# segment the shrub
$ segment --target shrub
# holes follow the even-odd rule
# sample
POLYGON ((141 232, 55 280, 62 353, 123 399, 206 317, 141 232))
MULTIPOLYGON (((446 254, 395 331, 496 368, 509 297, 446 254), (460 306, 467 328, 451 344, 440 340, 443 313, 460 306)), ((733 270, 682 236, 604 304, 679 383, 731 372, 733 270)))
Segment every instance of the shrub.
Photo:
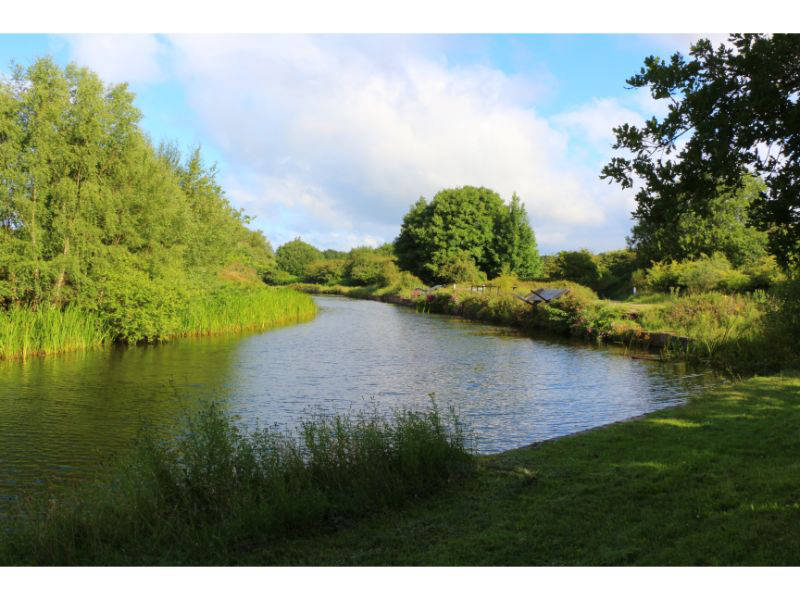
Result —
POLYGON ((785 348, 786 353, 790 353, 796 357, 800 356, 800 279, 790 279, 774 286, 773 293, 776 304, 776 308, 767 315, 767 329, 769 337, 779 341, 775 346, 785 348))
POLYGON ((287 285, 295 283, 299 281, 298 277, 287 272, 276 268, 276 269, 266 272, 263 278, 264 282, 270 285, 287 285))
POLYGON ((275 255, 278 268, 297 277, 302 277, 308 264, 312 262, 323 258, 322 252, 313 246, 303 241, 299 237, 293 240, 284 244, 277 249, 275 255))
POLYGON ((449 258, 439 269, 437 275, 438 279, 443 283, 462 283, 460 282, 475 283, 486 281, 486 274, 479 270, 474 261, 467 252, 461 252, 449 258))
POLYGON ((391 272, 391 267, 387 267, 387 263, 393 263, 393 259, 384 255, 377 254, 373 252, 358 252, 353 255, 348 264, 346 270, 346 277, 353 285, 386 285, 387 271, 388 268, 391 272))
POLYGON ((339 283, 344 276, 346 263, 345 259, 322 259, 313 261, 306 266, 303 279, 308 282, 329 285, 339 283))

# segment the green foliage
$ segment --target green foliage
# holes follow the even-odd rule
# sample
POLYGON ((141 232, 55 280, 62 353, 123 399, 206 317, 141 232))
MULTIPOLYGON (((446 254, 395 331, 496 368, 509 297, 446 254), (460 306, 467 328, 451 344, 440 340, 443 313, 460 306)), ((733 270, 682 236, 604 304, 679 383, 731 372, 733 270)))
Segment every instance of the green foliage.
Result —
POLYGON ((477 283, 486 281, 486 275, 478 269, 474 262, 469 254, 465 252, 461 252, 450 257, 448 261, 439 267, 439 279, 444 283, 459 283, 464 282, 473 283, 477 283))
POLYGON ((370 248, 356 248, 351 251, 345 270, 345 278, 353 285, 387 285, 388 281, 397 270, 391 257, 376 252, 370 248))
POLYGON ((601 276, 599 267, 593 254, 586 248, 579 251, 561 251, 548 262, 548 277, 555 279, 563 279, 576 282, 581 285, 594 288, 599 283, 601 276))
POLYGON ((474 457, 468 452, 464 429, 454 412, 442 416, 435 405, 428 411, 397 410, 391 420, 374 412, 345 416, 320 416, 305 420, 296 434, 269 429, 246 432, 238 428, 231 417, 214 405, 188 419, 184 433, 164 442, 154 431, 146 431, 132 456, 93 486, 79 488, 73 496, 55 504, 31 505, 14 521, 4 520, 0 546, 0 564, 129 564, 180 563, 221 564, 223 555, 236 556, 245 547, 272 543, 285 535, 305 532, 314 527, 324 527, 428 495, 474 473, 474 457))
POLYGON ((768 287, 785 278, 772 257, 764 257, 741 270, 734 269, 726 257, 721 253, 717 253, 710 257, 702 256, 699 260, 680 262, 656 263, 646 271, 643 281, 648 288, 657 291, 666 292, 681 289, 691 292, 703 292, 715 290, 729 292, 739 292, 768 287))
POLYGON ((624 297, 630 294, 633 284, 632 280, 633 274, 637 267, 638 261, 636 254, 629 250, 619 250, 606 252, 595 255, 585 248, 578 251, 562 251, 555 255, 546 257, 542 267, 549 278, 568 280, 589 287, 605 297, 624 297))
POLYGON ((277 268, 277 266, 266 272, 263 277, 263 281, 269 285, 274 285, 276 286, 292 284, 298 282, 300 278, 277 268))
MULTIPOLYGON (((625 124, 614 129, 616 140, 615 149, 627 149, 633 157, 616 157, 602 170, 602 177, 615 180, 625 188, 633 187, 635 176, 644 182, 637 194, 636 220, 646 226, 633 236, 651 247, 651 230, 662 230, 661 240, 667 241, 671 226, 680 223, 683 216, 691 214, 707 221, 695 229, 708 233, 707 224, 713 224, 721 188, 727 194, 748 186, 743 172, 763 177, 767 190, 751 196, 751 212, 760 230, 768 232, 770 249, 783 267, 800 265, 800 163, 797 159, 795 141, 800 132, 797 116, 800 75, 800 34, 731 34, 728 45, 716 48, 705 38, 692 45, 688 59, 677 52, 668 63, 653 56, 645 58, 643 70, 626 81, 634 88, 648 88, 654 99, 669 100, 668 113, 663 119, 651 118, 643 128, 625 124)), ((727 251, 706 234, 688 241, 714 244, 712 248, 696 248, 697 252, 727 251)), ((738 216, 733 236, 745 234, 738 216)), ((653 259, 671 258, 669 254, 659 254, 655 243, 653 259)), ((735 264, 751 257, 727 256, 735 264)), ((724 221, 739 209, 724 212, 724 221)))
POLYGON ((32 355, 56 353, 101 347, 111 341, 112 336, 107 326, 96 314, 81 310, 74 306, 67 306, 63 310, 53 307, 41 307, 34 309, 17 306, 13 306, 5 311, 0 311, 0 360, 16 358, 24 359, 32 355))
POLYGON ((177 337, 221 333, 236 333, 306 320, 316 315, 316 307, 309 296, 290 290, 219 283, 213 288, 200 288, 191 293, 175 290, 167 291, 162 287, 142 288, 134 285, 135 281, 117 279, 109 282, 109 292, 99 310, 90 310, 72 303, 61 309, 49 306, 34 308, 15 306, 0 312, 0 359, 16 358, 101 347, 114 342, 138 343, 162 341, 177 337))
POLYGON ((600 281, 592 288, 604 297, 611 298, 621 298, 626 297, 631 293, 633 285, 633 274, 639 265, 639 260, 635 252, 628 250, 618 250, 601 253, 596 256, 600 273, 600 281))
POLYGON ((534 235, 530 227, 525 210, 516 194, 507 206, 498 194, 488 189, 466 186, 461 188, 440 190, 429 205, 423 197, 414 204, 404 218, 400 233, 393 246, 400 268, 427 280, 444 282, 441 271, 455 256, 465 253, 473 260, 478 269, 493 278, 502 272, 504 265, 511 271, 521 276, 534 276, 540 272, 540 263, 534 235))
POLYGON ((779 349, 788 356, 800 357, 800 279, 791 279, 778 284, 773 288, 774 299, 777 305, 776 309, 767 314, 766 321, 766 329, 769 337, 778 341, 770 352, 774 352, 779 349))
POLYGON ((284 244, 277 249, 276 254, 276 261, 279 269, 297 277, 303 277, 307 266, 314 261, 322 259, 323 257, 322 253, 313 246, 302 241, 299 237, 284 244))
POLYGON ((664 215, 641 212, 633 213, 636 221, 628 241, 644 264, 668 260, 684 261, 697 259, 704 255, 709 256, 720 252, 736 267, 759 260, 767 254, 768 234, 749 225, 749 211, 765 188, 763 182, 755 177, 744 176, 742 189, 727 192, 721 187, 718 194, 709 200, 705 214, 699 214, 689 209, 664 215))
POLYGON ((340 282, 345 273, 346 260, 341 258, 339 259, 321 259, 313 261, 307 265, 305 271, 303 279, 308 282, 329 285, 340 282))
MULTIPOLYGON (((32 314, 59 314, 44 311, 44 307, 74 307, 97 316, 85 318, 100 323, 104 340, 136 342, 163 339, 181 330, 181 316, 192 299, 212 290, 221 278, 252 283, 276 269, 272 250, 263 233, 247 229, 248 218, 230 205, 217 181, 214 167, 204 167, 198 148, 184 160, 175 145, 162 144, 156 151, 138 126, 140 115, 125 84, 107 88, 93 72, 71 65, 62 70, 51 60, 42 58, 26 69, 16 68, 11 79, 0 84, 0 309, 29 308, 32 314)), ((75 346, 64 337, 64 348, 75 346)))

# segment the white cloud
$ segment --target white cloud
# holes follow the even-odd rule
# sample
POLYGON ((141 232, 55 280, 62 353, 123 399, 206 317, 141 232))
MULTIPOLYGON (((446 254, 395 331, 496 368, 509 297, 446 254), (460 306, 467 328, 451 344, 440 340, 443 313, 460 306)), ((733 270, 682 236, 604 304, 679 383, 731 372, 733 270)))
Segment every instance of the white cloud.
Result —
POLYGON ((554 120, 557 124, 594 143, 609 147, 615 140, 613 128, 625 123, 637 125, 643 125, 643 120, 641 114, 621 105, 619 100, 612 98, 596 98, 588 103, 573 110, 559 114, 554 120))
POLYGON ((131 83, 151 83, 159 81, 165 76, 160 61, 167 50, 162 42, 154 35, 124 34, 84 34, 67 36, 72 56, 75 61, 92 69, 107 83, 117 83, 125 81, 131 83))
POLYGON ((385 232, 384 240, 393 238, 407 209, 421 194, 429 198, 445 186, 486 185, 508 199, 515 190, 525 203, 537 231, 565 231, 577 226, 597 226, 608 217, 593 189, 597 184, 582 185, 567 158, 568 136, 530 108, 542 90, 537 81, 513 76, 483 65, 455 66, 408 52, 399 60, 389 60, 381 52, 380 42, 351 44, 341 38, 285 36, 174 36, 170 41, 175 50, 175 68, 187 89, 187 98, 217 143, 238 169, 228 183, 231 197, 244 202, 243 188, 251 190, 245 204, 270 233, 270 218, 279 217, 288 236, 315 222, 321 232, 323 223, 344 235, 385 232))
POLYGON ((397 233, 404 213, 421 194, 429 198, 445 186, 480 185, 492 188, 508 199, 516 191, 525 203, 540 244, 560 247, 585 246, 600 249, 621 246, 628 227, 633 194, 598 180, 598 167, 611 156, 612 128, 624 122, 638 122, 664 108, 643 93, 629 94, 625 100, 599 98, 554 117, 544 118, 534 107, 553 92, 554 78, 547 74, 510 75, 487 64, 451 64, 440 38, 433 37, 417 42, 402 36, 190 35, 164 37, 143 35, 111 36, 70 36, 73 58, 97 71, 104 80, 152 83, 171 77, 183 88, 195 126, 226 158, 222 182, 234 204, 245 209, 276 246, 299 235, 318 246, 339 248, 390 241, 397 233))

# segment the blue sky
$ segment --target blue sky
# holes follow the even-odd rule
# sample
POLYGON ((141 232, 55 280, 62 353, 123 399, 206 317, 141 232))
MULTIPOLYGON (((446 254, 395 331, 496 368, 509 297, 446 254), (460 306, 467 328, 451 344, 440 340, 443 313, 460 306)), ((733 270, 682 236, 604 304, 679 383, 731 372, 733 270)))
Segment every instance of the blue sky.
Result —
POLYGON ((253 216, 275 247, 297 236, 325 249, 392 241, 408 208, 421 194, 430 199, 441 188, 470 184, 491 187, 508 199, 516 191, 525 204, 542 253, 582 247, 598 251, 624 247, 635 193, 598 180, 599 169, 613 155, 611 127, 626 122, 639 122, 664 108, 640 91, 626 90, 625 79, 639 70, 646 55, 668 56, 676 50, 685 52, 695 35, 289 35, 25 35, 0 34, 0 73, 13 61, 25 65, 46 54, 63 64, 73 61, 92 68, 107 82, 128 81, 144 116, 140 124, 155 140, 177 141, 184 149, 201 144, 206 161, 218 164, 220 180, 233 204, 253 216))

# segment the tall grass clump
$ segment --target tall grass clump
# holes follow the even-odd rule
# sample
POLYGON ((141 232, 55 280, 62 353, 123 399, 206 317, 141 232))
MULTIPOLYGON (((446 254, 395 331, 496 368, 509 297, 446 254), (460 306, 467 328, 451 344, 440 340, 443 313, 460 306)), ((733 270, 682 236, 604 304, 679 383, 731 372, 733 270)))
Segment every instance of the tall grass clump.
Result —
POLYGON ((670 302, 642 314, 640 322, 648 331, 667 331, 689 338, 690 343, 682 350, 689 362, 705 365, 732 376, 764 374, 795 367, 800 363, 794 336, 789 333, 796 304, 793 294, 775 295, 757 291, 751 294, 729 295, 713 292, 676 297, 670 302))
POLYGON ((101 347, 111 341, 110 331, 97 314, 91 313, 70 305, 62 309, 48 306, 35 308, 15 306, 5 310, 0 310, 0 359, 26 358, 30 356, 101 347))
POLYGON ((216 333, 235 333, 261 329, 306 320, 314 316, 317 310, 312 298, 305 294, 286 288, 265 287, 260 289, 249 287, 239 289, 231 286, 213 294, 198 295, 191 298, 179 312, 177 326, 175 332, 168 332, 165 337, 195 335, 208 335, 216 333))
POLYGON ((67 500, 31 500, 7 521, 0 540, 0 563, 67 565, 100 564, 231 564, 248 551, 281 538, 323 528, 331 528, 368 513, 425 496, 474 472, 475 458, 468 450, 463 428, 452 411, 446 417, 434 406, 425 412, 399 411, 390 419, 374 413, 310 418, 294 434, 267 428, 245 433, 221 408, 213 404, 188 420, 182 434, 167 442, 145 432, 131 457, 111 474, 76 490, 67 500))

